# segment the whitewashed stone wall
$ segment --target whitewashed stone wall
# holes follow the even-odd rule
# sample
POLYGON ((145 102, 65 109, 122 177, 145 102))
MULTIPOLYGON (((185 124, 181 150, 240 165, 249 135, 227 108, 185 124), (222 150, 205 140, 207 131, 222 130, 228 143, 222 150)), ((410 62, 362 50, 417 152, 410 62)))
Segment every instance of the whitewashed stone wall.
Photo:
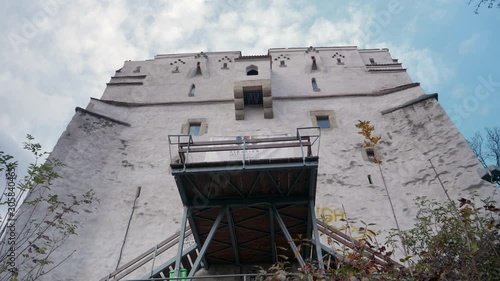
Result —
MULTIPOLYGON (((208 133, 195 139, 208 139, 222 136, 295 134, 296 127, 312 126, 310 111, 331 109, 335 114, 337 128, 322 131, 316 202, 318 216, 325 215, 332 226, 340 226, 342 216, 376 224, 375 229, 384 230, 396 227, 378 166, 366 160, 361 145, 363 139, 354 126, 360 120, 370 120, 382 138, 378 151, 383 161, 382 168, 400 225, 404 228, 411 227, 416 212, 412 202, 417 195, 445 201, 445 194, 429 164, 431 158, 451 198, 468 197, 471 191, 484 196, 492 195, 494 187, 480 180, 476 170, 480 165, 456 128, 435 99, 428 99, 386 114, 380 112, 416 99, 425 94, 419 85, 385 95, 371 96, 367 94, 413 82, 403 70, 376 72, 368 72, 369 57, 379 63, 390 64, 394 62, 387 50, 359 50, 355 47, 308 49, 269 49, 270 59, 238 60, 239 52, 206 53, 207 59, 202 65, 203 75, 196 75, 196 54, 160 55, 153 60, 126 63, 116 76, 147 76, 142 79, 122 78, 122 82, 142 80, 143 85, 122 85, 108 86, 101 99, 132 103, 127 106, 92 99, 86 110, 128 123, 130 127, 77 111, 51 154, 67 165, 59 171, 63 177, 52 187, 62 196, 81 193, 93 188, 101 203, 83 211, 71 218, 79 226, 78 235, 71 238, 60 252, 54 253, 54 259, 61 258, 76 250, 72 257, 62 266, 52 272, 45 280, 98 280, 115 269, 137 188, 142 188, 131 223, 122 258, 122 265, 179 230, 182 206, 173 177, 169 173, 168 135, 181 133, 181 125, 194 118, 206 118, 208 133), (235 120, 233 86, 236 81, 271 78, 274 118, 266 119, 260 114, 247 113, 244 120, 235 120), (251 64, 259 66, 259 76, 245 76, 245 67, 251 64), (308 65, 313 54, 319 63, 319 71, 312 71, 308 65), (315 93, 311 86, 311 78, 316 78, 320 91, 315 93), (196 85, 195 97, 188 96, 192 84, 196 85), (336 53, 341 53, 343 65, 337 65, 336 53), (220 69, 226 60, 229 69, 220 69), (283 57, 287 66, 279 66, 283 57), (177 65, 180 73, 172 73, 177 65), (374 182, 369 185, 368 174, 374 182)), ((140 277, 151 269, 148 264, 132 277, 140 277)))

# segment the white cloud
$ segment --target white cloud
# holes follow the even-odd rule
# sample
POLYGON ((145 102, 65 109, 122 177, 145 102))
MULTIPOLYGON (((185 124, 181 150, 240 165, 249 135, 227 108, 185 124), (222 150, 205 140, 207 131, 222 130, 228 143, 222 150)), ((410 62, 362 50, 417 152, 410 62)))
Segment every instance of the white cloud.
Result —
POLYGON ((7 128, 4 133, 20 143, 24 141, 24 137, 29 133, 34 135, 43 143, 48 144, 47 150, 51 150, 51 146, 55 144, 55 136, 59 136, 66 125, 67 120, 71 116, 74 109, 73 103, 70 97, 58 95, 50 95, 36 88, 36 86, 28 84, 20 77, 16 77, 8 72, 0 72, 0 83, 4 86, 0 94, 0 100, 9 107, 2 107, 0 114, 0 128, 7 128))
POLYGON ((398 58, 403 63, 403 67, 407 68, 410 75, 413 81, 418 82, 426 89, 431 90, 436 89, 438 85, 443 84, 451 79, 455 75, 453 69, 442 59, 435 53, 429 49, 418 49, 407 46, 392 46, 391 51, 394 58, 398 58))
POLYGON ((480 34, 476 33, 474 33, 471 37, 460 42, 458 52, 459 54, 464 55, 472 52, 476 49, 477 45, 477 42, 480 38, 480 34))
MULTIPOLYGON (((344 5, 330 4, 333 12, 326 15, 321 15, 322 6, 314 6, 307 0, 296 1, 276 0, 272 1, 214 0, 177 1, 173 0, 152 1, 148 3, 116 0, 100 1, 66 1, 58 0, 61 4, 58 11, 53 13, 34 36, 15 53, 5 36, 0 36, 0 56, 9 71, 0 73, 0 82, 7 86, 0 90, 1 128, 12 138, 22 142, 26 133, 31 133, 53 145, 70 119, 75 106, 85 107, 90 97, 100 97, 109 78, 126 60, 142 60, 150 58, 158 53, 240 50, 245 54, 261 54, 274 47, 356 45, 360 47, 389 47, 392 43, 383 36, 384 28, 397 23, 395 15, 384 19, 388 8, 384 5, 348 3, 344 5)), ((427 49, 418 49, 404 46, 391 49, 409 70, 415 80, 431 88, 453 75, 448 66, 434 53, 427 49)), ((39 6, 24 11, 20 10, 11 11, 10 20, 24 17, 31 20, 36 12, 44 9, 39 6)), ((7 32, 20 32, 23 23, 19 21, 7 26, 7 32)), ((23 5, 10 8, 21 9, 23 5)))
POLYGON ((458 99, 464 99, 467 94, 467 89, 465 87, 461 86, 455 86, 451 91, 451 96, 458 99))

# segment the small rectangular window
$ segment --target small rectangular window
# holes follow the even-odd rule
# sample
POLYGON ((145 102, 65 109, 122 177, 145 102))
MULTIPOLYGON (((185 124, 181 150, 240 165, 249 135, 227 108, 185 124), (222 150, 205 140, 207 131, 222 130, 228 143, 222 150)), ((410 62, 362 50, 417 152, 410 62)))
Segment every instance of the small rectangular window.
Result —
POLYGON ((376 158, 374 149, 372 148, 366 148, 366 154, 369 161, 374 162, 375 162, 376 158))
POLYGON ((280 63, 280 67, 285 67, 286 65, 284 60, 281 60, 280 63))
POLYGON ((328 116, 316 116, 317 122, 317 126, 321 128, 330 128, 330 121, 328 116))
POLYGON ((189 126, 189 135, 196 136, 200 135, 200 131, 201 125, 200 123, 190 123, 189 126))
POLYGON ((369 60, 371 64, 375 64, 375 62, 374 58, 370 58, 369 60))

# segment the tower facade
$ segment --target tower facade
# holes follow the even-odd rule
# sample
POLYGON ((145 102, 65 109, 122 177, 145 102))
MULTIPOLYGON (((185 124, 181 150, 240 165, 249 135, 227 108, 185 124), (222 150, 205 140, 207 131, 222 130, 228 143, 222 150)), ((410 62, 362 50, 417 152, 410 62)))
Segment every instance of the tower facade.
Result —
MULTIPOLYGON (((169 164, 190 161, 202 163, 230 157, 234 160, 241 159, 241 154, 188 155, 181 160, 169 141, 173 135, 190 135, 194 142, 290 137, 297 135, 297 128, 319 127, 321 134, 319 149, 319 163, 315 180, 315 215, 334 228, 343 226, 343 218, 374 223, 375 229, 385 231, 396 227, 394 216, 402 229, 412 227, 416 213, 413 199, 422 196, 442 201, 447 200, 445 188, 452 199, 468 198, 472 192, 484 197, 494 195, 495 187, 482 181, 476 171, 481 166, 463 138, 439 104, 436 94, 428 94, 416 83, 411 80, 401 63, 391 57, 388 49, 361 49, 351 46, 338 47, 280 48, 269 49, 267 55, 245 56, 238 51, 156 55, 154 59, 143 61, 127 61, 112 77, 100 99, 92 98, 86 108, 79 108, 61 136, 51 156, 66 164, 58 170, 62 177, 55 182, 52 188, 61 198, 93 189, 100 203, 71 216, 71 221, 78 225, 78 236, 72 236, 53 254, 54 260, 61 260, 73 253, 63 264, 48 274, 45 280, 100 280, 181 229, 184 205, 169 164), (382 140, 372 149, 363 148, 363 139, 355 126, 359 120, 369 120, 382 140), (375 158, 383 161, 380 166, 373 162, 375 158), (388 192, 393 206, 389 202, 388 192)), ((156 267, 149 262, 133 272, 126 279, 140 278, 156 267)), ((247 150, 246 160, 272 158, 268 152, 247 150)), ((279 186, 294 179, 268 176, 269 185, 279 186)), ((176 248, 167 251, 165 255, 175 256, 176 248)), ((353 233, 354 238, 362 238, 362 233, 353 233)))

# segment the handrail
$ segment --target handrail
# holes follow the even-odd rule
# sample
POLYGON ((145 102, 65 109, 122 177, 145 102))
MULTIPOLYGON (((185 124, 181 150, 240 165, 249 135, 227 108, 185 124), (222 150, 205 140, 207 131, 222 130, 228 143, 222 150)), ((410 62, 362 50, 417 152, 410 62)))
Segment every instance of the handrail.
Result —
MULTIPOLYGON (((249 274, 238 274, 216 275, 195 276, 189 277, 171 277, 159 278, 139 279, 135 279, 125 280, 128 281, 165 281, 170 280, 175 281, 179 280, 184 281, 195 279, 223 278, 243 277, 243 281, 249 281, 251 277, 264 276, 273 276, 276 274, 272 273, 260 274, 256 273, 253 273, 249 274)), ((300 277, 300 274, 296 273, 288 273, 285 275, 289 276, 293 276, 300 277)))
MULTIPOLYGON (((142 266, 167 250, 176 245, 180 241, 178 241, 181 232, 177 232, 166 239, 153 247, 149 249, 131 261, 120 267, 105 277, 100 279, 100 281, 120 280, 122 278, 133 272, 133 271, 142 266)), ((186 229, 186 237, 193 234, 189 226, 186 229)))
MULTIPOLYGON (((352 249, 358 248, 358 240, 353 238, 330 226, 317 218, 318 230, 324 234, 338 242, 352 249)), ((366 252, 370 253, 376 257, 375 262, 381 265, 386 265, 388 257, 381 254, 368 247, 365 247, 366 252)), ((394 260, 390 259, 393 264, 400 267, 405 267, 394 260)))
MULTIPOLYGON (((99 281, 120 280, 135 270, 153 259, 158 255, 164 252, 177 244, 180 233, 178 232, 145 252, 133 260, 122 266, 104 278, 99 281)), ((354 249, 358 247, 358 241, 351 237, 332 227, 318 219, 316 220, 319 232, 346 246, 351 249, 354 249)), ((234 277, 243 277, 243 280, 247 280, 246 277, 256 276, 260 274, 234 274, 230 275, 221 275, 199 276, 195 276, 188 279, 219 278, 234 277)), ((381 265, 386 265, 387 261, 387 257, 377 252, 370 248, 366 247, 366 252, 371 254, 376 257, 375 262, 381 265)), ((176 278, 157 278, 129 280, 127 281, 155 281, 170 280, 174 281, 179 280, 186 281, 188 277, 180 277, 176 278)), ((186 232, 186 237, 192 234, 191 228, 187 227, 186 232)), ((399 267, 404 267, 403 265, 391 259, 392 263, 399 267)))

